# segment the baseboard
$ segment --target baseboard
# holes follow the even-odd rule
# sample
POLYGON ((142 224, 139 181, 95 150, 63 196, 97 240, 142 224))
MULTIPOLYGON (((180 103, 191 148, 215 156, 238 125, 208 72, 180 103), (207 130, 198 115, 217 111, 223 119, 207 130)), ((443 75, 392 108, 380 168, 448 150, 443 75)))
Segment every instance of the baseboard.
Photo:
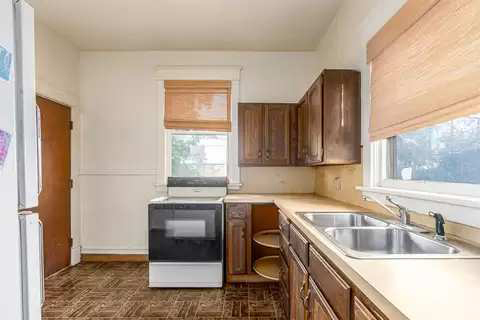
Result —
POLYGON ((148 255, 138 254, 85 254, 81 253, 81 261, 84 262, 148 262, 148 255))
POLYGON ((71 250, 71 266, 73 266, 81 262, 81 250, 80 246, 76 247, 72 247, 71 250))
POLYGON ((81 252, 82 256, 84 254, 95 254, 118 255, 147 255, 148 253, 148 249, 144 248, 129 248, 121 247, 123 248, 115 247, 88 247, 82 246, 81 252))

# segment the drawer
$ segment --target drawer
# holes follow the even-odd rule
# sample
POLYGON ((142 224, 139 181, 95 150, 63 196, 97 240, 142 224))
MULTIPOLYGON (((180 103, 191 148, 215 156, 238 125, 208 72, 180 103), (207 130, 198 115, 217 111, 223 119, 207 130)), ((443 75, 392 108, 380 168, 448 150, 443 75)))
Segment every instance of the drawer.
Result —
POLYGON ((285 216, 280 210, 278 219, 279 223, 279 228, 280 232, 287 240, 288 242, 289 238, 289 233, 290 225, 286 216, 285 216))
POLYGON ((310 247, 310 252, 309 256, 310 262, 308 270, 311 276, 318 285, 319 288, 330 305, 335 312, 339 319, 344 320, 350 319, 350 306, 351 288, 328 263, 314 248, 310 247))
POLYGON ((309 248, 309 244, 305 237, 297 230, 297 228, 292 225, 290 225, 290 244, 293 249, 300 259, 302 263, 306 266, 308 266, 308 257, 309 253, 308 248, 309 248))
POLYGON ((229 203, 226 205, 227 219, 245 219, 248 217, 250 209, 250 204, 246 203, 229 203))
POLYGON ((289 283, 289 272, 288 265, 286 259, 283 255, 280 255, 280 281, 281 285, 283 285, 287 291, 288 293, 289 283))
POLYGON ((289 244, 287 239, 281 234, 280 235, 280 251, 285 259, 288 261, 289 255, 289 244))

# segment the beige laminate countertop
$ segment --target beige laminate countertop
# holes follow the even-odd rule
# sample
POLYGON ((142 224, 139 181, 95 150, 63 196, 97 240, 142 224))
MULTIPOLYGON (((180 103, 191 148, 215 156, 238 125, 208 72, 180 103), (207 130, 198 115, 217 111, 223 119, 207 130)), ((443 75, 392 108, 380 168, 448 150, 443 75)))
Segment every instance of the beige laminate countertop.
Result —
POLYGON ((368 210, 330 199, 308 194, 290 195, 272 194, 232 194, 225 197, 225 203, 275 203, 288 218, 307 235, 311 242, 319 249, 390 319, 433 319, 437 320, 444 319, 454 320, 473 319, 480 319, 480 308, 476 305, 479 301, 480 289, 480 259, 415 259, 361 260, 347 257, 330 241, 321 233, 298 216, 295 212, 316 211, 364 211, 368 210))

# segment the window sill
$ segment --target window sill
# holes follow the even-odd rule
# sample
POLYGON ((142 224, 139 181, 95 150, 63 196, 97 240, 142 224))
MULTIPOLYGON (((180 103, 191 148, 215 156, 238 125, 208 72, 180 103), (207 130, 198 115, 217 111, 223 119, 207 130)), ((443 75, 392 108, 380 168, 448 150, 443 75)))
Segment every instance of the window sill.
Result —
POLYGON ((399 202, 410 210, 419 213, 426 213, 430 211, 434 211, 442 213, 447 220, 480 228, 480 199, 476 197, 471 197, 432 192, 416 191, 394 188, 358 186, 356 189, 360 191, 365 195, 377 196, 377 199, 384 200, 384 196, 389 195, 395 197, 399 202))
POLYGON ((393 188, 377 187, 367 187, 362 186, 355 188, 358 190, 363 192, 361 193, 366 193, 397 196, 405 198, 448 204, 458 206, 474 208, 480 208, 480 199, 476 197, 470 197, 440 193, 436 193, 419 191, 414 191, 410 190, 393 188))

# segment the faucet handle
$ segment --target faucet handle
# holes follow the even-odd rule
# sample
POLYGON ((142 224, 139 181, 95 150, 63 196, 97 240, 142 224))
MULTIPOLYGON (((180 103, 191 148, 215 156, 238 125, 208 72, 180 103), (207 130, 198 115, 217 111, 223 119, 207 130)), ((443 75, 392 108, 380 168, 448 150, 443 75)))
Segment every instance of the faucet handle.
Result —
POLYGON ((442 215, 442 214, 435 212, 431 211, 427 213, 429 214, 427 215, 434 217, 435 221, 435 234, 434 238, 437 240, 446 240, 446 237, 444 227, 445 221, 442 215))

